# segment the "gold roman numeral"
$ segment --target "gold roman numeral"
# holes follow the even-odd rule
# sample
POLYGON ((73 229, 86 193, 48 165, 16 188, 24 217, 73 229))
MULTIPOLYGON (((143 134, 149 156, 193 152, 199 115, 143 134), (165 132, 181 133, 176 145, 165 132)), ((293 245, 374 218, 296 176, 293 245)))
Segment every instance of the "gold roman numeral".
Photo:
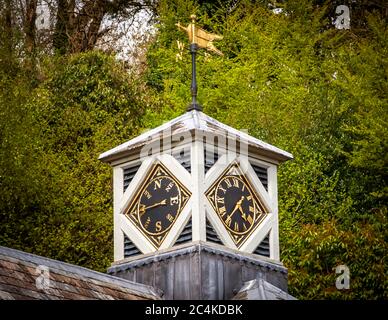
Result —
POLYGON ((219 213, 222 218, 226 213, 226 209, 224 205, 223 207, 219 208, 219 213))
POLYGON ((253 219, 252 216, 248 215, 247 218, 248 223, 251 225, 253 223, 253 219))
POLYGON ((239 180, 235 178, 233 178, 233 185, 238 188, 239 188, 239 180))
POLYGON ((260 206, 258 204, 256 207, 258 212, 260 213, 264 213, 263 212, 260 206))
POLYGON ((227 188, 230 188, 232 185, 229 179, 228 178, 224 180, 227 186, 227 188))
POLYGON ((234 231, 239 232, 239 226, 237 222, 235 222, 234 225, 234 231))
POLYGON ((223 191, 224 195, 226 193, 226 189, 224 189, 220 184, 219 189, 223 191))
POLYGON ((220 197, 215 196, 217 197, 215 198, 217 203, 224 204, 225 202, 224 203, 224 198, 220 197))

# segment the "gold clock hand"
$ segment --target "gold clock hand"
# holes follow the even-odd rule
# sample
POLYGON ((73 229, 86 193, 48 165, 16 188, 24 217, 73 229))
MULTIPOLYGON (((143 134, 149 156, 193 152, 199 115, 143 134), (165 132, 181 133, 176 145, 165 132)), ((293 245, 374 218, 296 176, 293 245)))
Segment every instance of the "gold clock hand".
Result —
POLYGON ((147 207, 143 206, 145 205, 140 205, 140 206, 139 210, 141 214, 144 214, 146 210, 152 208, 162 205, 166 205, 166 199, 165 199, 160 202, 154 204, 147 207))
POLYGON ((246 215, 243 211, 241 207, 241 202, 238 208, 240 210, 242 218, 246 221, 247 221, 246 215))
POLYGON ((228 217, 229 220, 236 211, 240 206, 241 208, 241 204, 244 199, 244 197, 243 195, 239 201, 238 200, 232 212, 228 217))
POLYGON ((147 207, 145 207, 145 210, 156 207, 162 205, 166 205, 166 199, 162 200, 161 202, 157 203, 154 204, 147 207))

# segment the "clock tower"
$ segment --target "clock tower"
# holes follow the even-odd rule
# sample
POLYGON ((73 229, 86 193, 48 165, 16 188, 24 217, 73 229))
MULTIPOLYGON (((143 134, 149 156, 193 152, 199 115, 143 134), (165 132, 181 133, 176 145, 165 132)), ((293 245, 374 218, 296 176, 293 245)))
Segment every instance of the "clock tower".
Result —
MULTIPOLYGON (((187 31, 192 42, 190 48, 193 59, 192 101, 186 113, 156 128, 101 154, 99 159, 113 166, 114 246, 114 261, 107 272, 117 276, 156 287, 162 290, 166 299, 218 299, 249 298, 288 299, 292 297, 287 294, 287 270, 280 261, 279 248, 277 183, 277 169, 279 164, 292 158, 291 154, 251 136, 247 132, 234 129, 203 113, 196 100, 195 55, 197 48, 208 46, 212 39, 222 39, 195 27, 195 20, 187 28, 177 25, 187 31), (196 35, 202 39, 195 42, 196 35)), ((219 52, 212 44, 212 51, 219 52)))

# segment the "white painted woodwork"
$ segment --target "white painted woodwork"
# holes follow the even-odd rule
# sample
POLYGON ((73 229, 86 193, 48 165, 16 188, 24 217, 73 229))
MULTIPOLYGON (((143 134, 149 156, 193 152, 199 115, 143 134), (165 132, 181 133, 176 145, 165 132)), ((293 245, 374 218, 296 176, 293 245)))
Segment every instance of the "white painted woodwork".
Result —
POLYGON ((206 217, 224 245, 232 249, 238 249, 205 195, 209 187, 215 182, 231 163, 237 161, 244 175, 249 181, 268 212, 263 220, 243 243, 238 250, 243 252, 252 253, 269 233, 270 247, 270 260, 279 261, 279 247, 277 166, 282 162, 293 158, 291 154, 235 129, 225 125, 199 111, 191 111, 108 151, 101 154, 99 159, 110 164, 113 168, 114 241, 114 260, 118 261, 124 259, 124 233, 143 254, 158 251, 142 232, 124 215, 154 164, 160 162, 190 191, 191 195, 189 200, 169 231, 158 250, 171 248, 190 219, 192 219, 192 241, 206 241, 206 217), (206 141, 206 148, 211 154, 215 149, 220 157, 205 175, 204 150, 204 141, 206 141), (190 152, 191 174, 171 155, 177 154, 183 149, 190 152), (139 165, 141 165, 125 191, 123 189, 123 175, 124 169, 139 165), (251 164, 267 169, 268 187, 267 191, 253 169, 251 164), (230 151, 236 142, 227 139, 233 137, 246 144, 242 154, 230 151), (158 151, 148 157, 148 151, 158 151))
POLYGON ((124 237, 123 232, 120 225, 119 217, 120 211, 119 213, 120 207, 119 205, 121 200, 123 192, 123 169, 120 167, 114 167, 113 172, 113 198, 114 220, 114 261, 120 260, 124 258, 124 237))
POLYGON ((272 230, 270 234, 270 258, 276 260, 280 260, 279 232, 279 228, 278 205, 278 195, 277 172, 277 166, 272 165, 268 169, 268 192, 270 197, 272 201, 273 217, 273 225, 272 230))
POLYGON ((204 186, 204 149, 203 142, 199 140, 195 140, 192 145, 191 154, 191 176, 193 184, 192 205, 192 241, 206 241, 206 220, 204 186))

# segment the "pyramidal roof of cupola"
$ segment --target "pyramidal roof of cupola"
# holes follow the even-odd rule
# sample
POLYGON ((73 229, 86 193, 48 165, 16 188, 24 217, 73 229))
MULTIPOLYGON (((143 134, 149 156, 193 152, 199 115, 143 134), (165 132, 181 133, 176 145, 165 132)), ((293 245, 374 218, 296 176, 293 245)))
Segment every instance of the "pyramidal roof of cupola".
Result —
POLYGON ((107 162, 117 159, 149 143, 162 139, 168 135, 174 136, 190 132, 196 134, 232 137, 240 141, 244 141, 251 147, 278 161, 282 162, 293 158, 292 154, 243 132, 224 124, 200 111, 196 110, 191 110, 153 129, 147 131, 138 136, 99 155, 99 160, 107 162))

